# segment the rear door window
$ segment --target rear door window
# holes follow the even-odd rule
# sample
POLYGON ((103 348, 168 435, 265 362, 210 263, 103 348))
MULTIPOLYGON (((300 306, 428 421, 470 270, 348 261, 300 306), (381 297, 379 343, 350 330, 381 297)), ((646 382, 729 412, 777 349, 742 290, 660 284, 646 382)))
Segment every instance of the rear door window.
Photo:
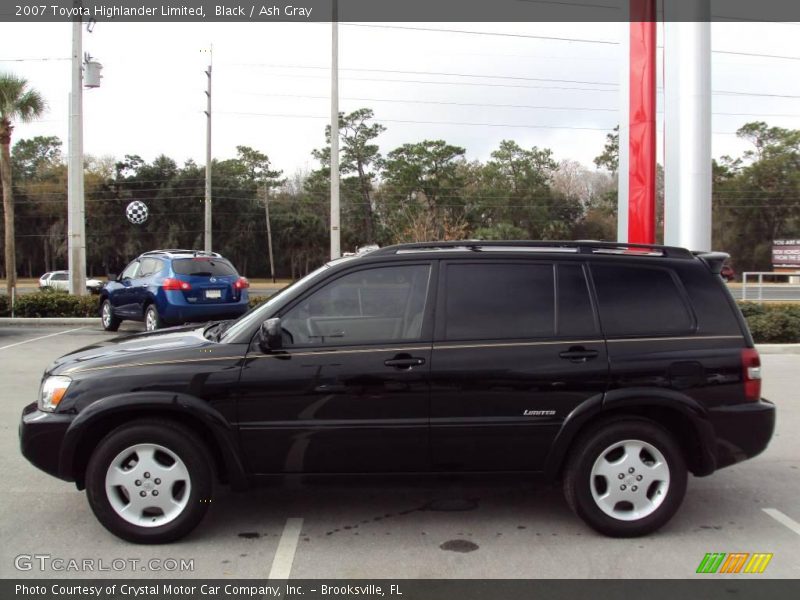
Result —
POLYGON ((217 259, 205 257, 194 257, 196 258, 177 259, 173 260, 172 265, 173 271, 177 274, 181 275, 202 276, 233 276, 238 274, 230 263, 223 259, 217 259))
POLYGON ((665 268, 625 265, 593 264, 591 270, 598 299, 601 324, 606 336, 630 336, 683 334, 692 333, 695 328, 695 320, 685 298, 685 294, 679 281, 670 269, 665 268))
POLYGON ((557 335, 562 336, 593 336, 599 334, 599 329, 590 294, 588 283, 582 265, 578 264, 558 264, 557 269, 558 312, 557 317, 557 335))
POLYGON ((137 276, 141 278, 151 276, 157 273, 161 270, 162 263, 158 260, 153 258, 146 258, 142 260, 141 267, 137 276))
POLYGON ((483 261, 479 263, 451 263, 447 265, 445 278, 444 335, 445 340, 483 340, 552 337, 555 332, 555 313, 554 268, 552 264, 540 263, 497 263, 483 261))

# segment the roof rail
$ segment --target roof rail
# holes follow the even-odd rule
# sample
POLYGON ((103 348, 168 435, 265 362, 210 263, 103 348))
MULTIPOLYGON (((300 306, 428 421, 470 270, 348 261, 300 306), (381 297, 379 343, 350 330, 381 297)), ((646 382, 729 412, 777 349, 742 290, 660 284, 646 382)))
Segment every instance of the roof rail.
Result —
POLYGON ((200 250, 180 249, 159 249, 148 251, 143 253, 143 255, 162 254, 191 254, 197 256, 202 256, 221 257, 221 255, 215 252, 208 252, 200 250))
POLYGON ((460 250, 477 252, 498 251, 561 252, 599 254, 619 254, 637 256, 659 256, 663 257, 693 259, 694 255, 684 248, 651 244, 640 244, 617 242, 583 241, 565 241, 555 240, 549 241, 527 240, 495 241, 473 240, 462 240, 458 241, 443 241, 407 243, 384 247, 370 252, 370 256, 387 255, 402 253, 442 251, 456 251, 460 250))

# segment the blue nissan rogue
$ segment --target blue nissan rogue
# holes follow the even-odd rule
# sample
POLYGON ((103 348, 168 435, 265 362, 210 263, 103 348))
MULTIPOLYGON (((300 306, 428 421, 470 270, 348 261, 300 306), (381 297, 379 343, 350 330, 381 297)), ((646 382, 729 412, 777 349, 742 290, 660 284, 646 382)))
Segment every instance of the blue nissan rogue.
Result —
POLYGON ((248 291, 249 283, 246 278, 240 276, 230 262, 217 253, 188 250, 169 249, 146 252, 131 262, 116 279, 108 282, 101 291, 100 309, 103 328, 109 331, 116 331, 123 320, 144 321, 148 332, 165 326, 194 322, 237 318, 248 310, 248 291))

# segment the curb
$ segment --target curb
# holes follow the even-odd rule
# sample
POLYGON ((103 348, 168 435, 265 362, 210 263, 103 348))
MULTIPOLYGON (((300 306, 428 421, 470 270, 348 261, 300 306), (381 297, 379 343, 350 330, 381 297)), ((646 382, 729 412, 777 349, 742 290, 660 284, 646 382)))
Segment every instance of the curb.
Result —
POLYGON ((756 344, 756 349, 762 354, 800 354, 800 344, 756 344))
POLYGON ((24 317, 15 318, 5 317, 0 319, 0 325, 20 325, 49 326, 72 325, 83 325, 100 324, 100 317, 81 318, 69 317, 43 318, 22 318, 24 317))

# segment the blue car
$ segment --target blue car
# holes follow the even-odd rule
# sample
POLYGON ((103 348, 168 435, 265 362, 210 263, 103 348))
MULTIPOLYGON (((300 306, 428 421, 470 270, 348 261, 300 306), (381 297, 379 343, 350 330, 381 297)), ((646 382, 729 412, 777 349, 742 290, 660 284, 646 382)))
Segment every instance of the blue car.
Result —
POLYGON ((246 278, 241 277, 230 262, 217 253, 173 249, 146 252, 131 262, 116 279, 108 282, 101 291, 100 308, 102 324, 106 331, 116 331, 123 320, 144 321, 147 331, 153 331, 162 327, 186 323, 236 318, 248 310, 248 291, 249 283, 246 278))

